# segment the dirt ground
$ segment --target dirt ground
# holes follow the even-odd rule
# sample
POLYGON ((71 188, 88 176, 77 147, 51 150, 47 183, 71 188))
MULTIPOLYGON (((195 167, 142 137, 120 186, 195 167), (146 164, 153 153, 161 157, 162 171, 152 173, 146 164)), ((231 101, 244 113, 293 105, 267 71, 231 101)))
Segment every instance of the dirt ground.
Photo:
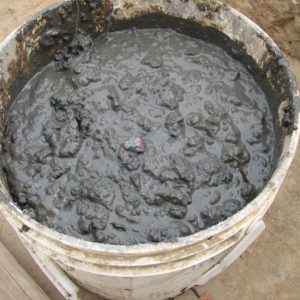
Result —
MULTIPOLYGON (((272 206, 265 217, 267 228, 259 239, 232 265, 228 269, 204 286, 195 288, 201 295, 201 300, 250 300, 254 299, 273 300, 300 300, 300 187, 299 183, 300 175, 300 146, 296 155, 286 178, 272 206)), ((300 87, 300 1, 294 0, 223 0, 228 4, 245 14, 263 28, 275 41, 285 53, 296 76, 300 87)), ((23 23, 25 19, 54 1, 50 0, 0 0, 0 41, 17 26, 23 23)), ((57 293, 45 277, 34 264, 29 256, 22 247, 9 226, 0 217, 0 239, 15 256, 19 262, 43 288, 52 299, 60 299, 57 293)), ((191 300, 198 298, 191 290, 175 299, 177 300, 191 300)), ((84 299, 98 299, 87 293, 83 292, 85 294, 84 299)))

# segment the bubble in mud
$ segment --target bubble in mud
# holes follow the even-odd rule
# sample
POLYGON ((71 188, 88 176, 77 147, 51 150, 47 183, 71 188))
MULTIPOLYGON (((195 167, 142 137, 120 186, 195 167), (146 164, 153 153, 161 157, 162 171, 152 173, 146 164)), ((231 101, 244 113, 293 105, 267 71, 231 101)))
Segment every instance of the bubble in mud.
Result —
POLYGON ((126 226, 123 224, 115 222, 111 222, 110 224, 117 230, 119 231, 123 231, 126 232, 126 226))
POLYGON ((184 148, 183 150, 185 155, 191 157, 196 155, 204 146, 204 138, 197 133, 195 133, 195 135, 187 139, 187 144, 184 148))
POLYGON ((192 112, 187 115, 187 117, 186 121, 188 125, 193 127, 197 128, 197 125, 202 121, 203 117, 198 113, 192 112))
POLYGON ((166 116, 165 122, 165 126, 168 130, 171 136, 175 138, 179 137, 183 132, 184 128, 184 119, 181 113, 175 111, 170 113, 166 116))
POLYGON ((255 197, 257 193, 256 189, 254 185, 250 183, 243 183, 241 189, 241 194, 242 198, 246 200, 246 201, 250 201, 251 200, 255 197))
POLYGON ((107 240, 107 236, 105 234, 102 230, 99 229, 95 231, 94 236, 95 240, 100 243, 102 243, 106 241, 107 240))
POLYGON ((154 225, 150 226, 148 233, 148 240, 151 242, 158 242, 162 241, 161 229, 156 227, 157 226, 154 225))
POLYGON ((213 205, 217 204, 221 199, 221 193, 217 191, 215 191, 211 193, 210 198, 210 204, 213 205))
POLYGON ((78 227, 81 233, 87 234, 90 233, 92 228, 91 227, 91 221, 89 220, 84 216, 83 216, 79 219, 78 223, 78 227))
POLYGON ((183 206, 178 206, 172 205, 174 206, 170 206, 168 210, 168 213, 171 217, 179 219, 183 219, 185 216, 187 212, 187 208, 183 206))
POLYGON ((201 211, 200 215, 203 221, 206 225, 207 226, 211 226, 215 225, 221 221, 222 221, 222 219, 221 208, 218 206, 212 206, 214 207, 207 208, 201 211))
POLYGON ((126 167, 129 171, 133 171, 137 170, 140 166, 140 161, 136 155, 136 153, 130 152, 129 152, 122 147, 120 147, 118 153, 118 157, 122 163, 124 167, 126 167))
POLYGON ((239 200, 235 199, 231 199, 224 201, 224 202, 221 209, 221 214, 223 218, 224 219, 230 217, 239 211, 243 206, 239 200))
POLYGON ((221 159, 224 163, 228 163, 230 166, 235 167, 246 163, 249 162, 250 156, 248 152, 245 148, 244 146, 240 146, 233 144, 226 143, 223 145, 221 159))
POLYGON ((155 69, 160 68, 162 66, 162 62, 160 57, 157 55, 147 55, 141 60, 141 64, 147 65, 155 69))

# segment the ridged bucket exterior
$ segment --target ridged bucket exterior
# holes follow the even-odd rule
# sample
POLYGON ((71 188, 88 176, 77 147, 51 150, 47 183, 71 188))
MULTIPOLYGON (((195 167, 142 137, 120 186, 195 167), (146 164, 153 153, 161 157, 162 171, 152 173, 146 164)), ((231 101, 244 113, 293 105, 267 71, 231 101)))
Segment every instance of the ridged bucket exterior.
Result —
MULTIPOLYGON (((243 209, 228 219, 212 227, 186 237, 179 238, 175 242, 135 245, 131 246, 111 245, 89 242, 61 234, 50 229, 29 218, 12 202, 3 180, 0 183, 0 209, 27 247, 37 252, 41 252, 54 261, 77 283, 92 291, 110 299, 163 299, 177 295, 186 289, 201 283, 201 277, 219 262, 242 240, 257 221, 262 219, 274 199, 290 165, 297 146, 299 134, 299 94, 294 79, 284 58, 270 37, 251 21, 233 9, 215 1, 148 1, 140 0, 130 1, 114 0, 112 14, 115 20, 120 21, 151 13, 178 17, 182 19, 188 19, 202 27, 204 26, 218 29, 231 39, 241 44, 247 53, 261 69, 265 69, 276 90, 276 72, 271 69, 270 60, 280 61, 285 82, 283 87, 290 96, 278 105, 278 120, 282 119, 283 109, 287 102, 293 103, 296 113, 292 130, 286 130, 282 151, 276 168, 272 176, 261 193, 243 209)), ((13 32, 0 46, 0 113, 5 114, 5 102, 11 98, 8 87, 14 79, 15 73, 11 73, 11 68, 20 52, 20 33, 32 41, 33 47, 38 41, 38 32, 47 30, 46 16, 72 1, 62 1, 50 7, 28 21, 35 31, 25 29, 27 25, 13 32)), ((27 66, 18 68, 18 72, 25 72, 27 66)), ((30 54, 29 56, 23 61, 30 63, 30 54)), ((99 31, 101 31, 101 22, 99 21, 99 31)))

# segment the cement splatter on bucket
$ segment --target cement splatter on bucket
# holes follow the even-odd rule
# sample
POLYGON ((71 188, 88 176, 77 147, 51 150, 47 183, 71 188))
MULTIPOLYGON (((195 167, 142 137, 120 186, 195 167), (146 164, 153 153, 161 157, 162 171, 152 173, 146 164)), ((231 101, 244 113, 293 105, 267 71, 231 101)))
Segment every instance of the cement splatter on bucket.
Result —
MULTIPOLYGON (((110 15, 109 33, 104 38, 109 40, 120 30, 132 30, 131 34, 138 37, 140 31, 144 35, 155 27, 165 32, 176 31, 176 35, 185 35, 192 39, 206 41, 201 45, 214 44, 221 45, 230 57, 237 59, 245 67, 234 72, 224 72, 229 84, 240 90, 244 88, 242 83, 248 73, 254 77, 268 100, 266 115, 254 114, 259 121, 250 120, 252 135, 246 137, 253 156, 257 142, 266 136, 272 137, 277 149, 268 159, 264 158, 267 181, 255 192, 249 170, 244 168, 249 160, 249 150, 240 147, 241 142, 235 143, 243 133, 236 134, 236 128, 230 123, 220 125, 216 117, 224 115, 224 109, 215 108, 217 102, 203 102, 203 110, 198 112, 196 107, 190 104, 193 111, 179 109, 185 96, 172 75, 167 78, 166 72, 161 72, 159 82, 151 82, 151 90, 145 90, 148 70, 155 73, 162 69, 161 55, 146 57, 140 60, 147 75, 142 87, 135 86, 134 90, 140 101, 157 93, 159 106, 146 110, 158 118, 163 111, 164 121, 160 127, 147 115, 138 116, 133 107, 123 107, 118 94, 107 79, 101 92, 108 99, 106 104, 95 107, 94 111, 105 110, 107 104, 113 114, 123 114, 127 118, 123 130, 128 132, 128 138, 118 139, 115 128, 93 128, 93 109, 77 109, 84 100, 94 96, 85 89, 101 80, 101 72, 93 64, 88 67, 80 61, 69 78, 71 88, 80 92, 70 97, 52 96, 48 104, 52 106, 54 123, 46 126, 43 132, 45 141, 53 145, 54 152, 58 159, 72 157, 81 151, 83 136, 87 147, 75 166, 79 176, 91 175, 89 180, 74 184, 71 195, 90 199, 91 207, 77 206, 80 217, 77 224, 83 233, 91 234, 97 243, 62 234, 35 221, 34 210, 21 211, 13 202, 3 179, 1 209, 17 231, 23 224, 30 229, 19 234, 28 248, 38 251, 51 258, 72 277, 89 289, 111 299, 161 299, 176 295, 184 289, 204 282, 220 271, 244 250, 260 231, 262 223, 255 223, 262 217, 273 200, 290 163, 296 147, 298 136, 298 97, 295 82, 282 55, 269 37, 250 21, 230 8, 214 1, 190 2, 177 1, 171 4, 167 1, 133 1, 130 5, 122 1, 115 1, 112 11, 110 2, 79 1, 81 20, 76 31, 77 8, 74 2, 68 1, 52 7, 28 22, 23 29, 10 36, 1 47, 1 86, 2 120, 6 117, 11 103, 24 87, 25 83, 51 61, 55 55, 55 68, 61 72, 69 72, 72 54, 88 62, 92 53, 84 50, 92 46, 97 35, 106 32, 110 15), (155 208, 162 197, 170 200, 164 207, 165 215, 158 211, 157 220, 174 219, 181 234, 175 234, 176 240, 171 239, 165 231, 153 226, 148 226, 147 240, 157 243, 138 244, 133 241, 127 242, 133 246, 101 244, 111 233, 105 236, 101 228, 107 226, 108 212, 113 208, 121 219, 130 220, 126 210, 112 206, 118 194, 102 173, 93 175, 88 166, 90 135, 93 135, 93 143, 104 140, 107 146, 106 154, 111 156, 115 153, 132 185, 155 208), (213 149, 219 129, 226 140, 219 155, 224 164, 239 174, 241 188, 237 193, 246 201, 242 206, 236 197, 224 196, 215 189, 215 183, 230 184, 232 179, 227 169, 209 179, 211 191, 207 198, 213 209, 203 209, 200 215, 204 226, 200 226, 198 218, 194 219, 188 215, 187 224, 181 221, 187 213, 182 206, 183 201, 190 205, 184 193, 174 195, 175 185, 168 189, 168 181, 178 185, 178 190, 188 194, 191 188, 186 178, 191 178, 193 172, 188 172, 191 159, 204 149, 213 149), (140 159, 146 155, 163 159, 149 135, 160 131, 167 133, 172 142, 171 152, 177 149, 180 156, 170 155, 157 175, 152 163, 147 167, 148 158, 141 164, 140 159), (136 171, 141 165, 152 174, 156 184, 148 190, 142 187, 138 190, 141 181, 136 171), (63 129, 72 136, 60 145, 57 141, 63 129), (261 133, 268 122, 273 125, 274 134, 269 127, 267 136, 261 133), (133 117, 141 132, 129 125, 133 117), (146 144, 145 149, 141 139, 131 140, 142 133, 146 144), (213 215, 214 211, 222 217, 215 223, 213 215), (217 208, 223 203, 221 215, 217 208), (98 229, 90 233, 90 227, 98 229), (72 111, 64 108, 72 106, 72 111)), ((201 94, 196 85, 205 73, 205 67, 200 74, 193 70, 185 71, 185 84, 189 86, 189 93, 201 94)), ((40 165, 32 164, 27 174, 33 178, 48 162, 47 148, 32 157, 43 161, 40 165)), ((70 167, 67 163, 62 169, 56 160, 49 162, 55 181, 69 171, 70 167)), ((205 55, 200 58, 190 49, 182 54, 190 63, 203 65, 209 61, 205 55)), ((226 99, 234 109, 239 109, 248 99, 227 95, 226 99)), ((126 76, 119 79, 117 90, 130 91, 131 77, 126 76)), ((127 228, 118 220, 111 220, 109 227, 125 236, 127 228)), ((29 183, 19 196, 26 193, 25 200, 36 204, 36 198, 29 183)), ((124 195, 128 194, 128 208, 137 211, 136 201, 132 204, 131 189, 122 183, 124 195)), ((206 171, 205 165, 212 157, 205 152, 206 158, 199 163, 201 177, 206 171)), ((61 205, 72 206, 72 201, 62 196, 62 201, 56 201, 59 211, 61 205)), ((156 38, 166 42, 170 40, 156 29, 156 38)), ((35 82, 37 92, 43 92, 43 81, 35 82)), ((206 88, 207 93, 219 93, 215 85, 206 88)), ((259 103, 260 92, 254 88, 251 92, 259 103)), ((116 74, 112 68, 112 79, 123 73, 121 67, 116 74)), ((108 168, 111 178, 122 178, 110 171, 115 168, 108 168)), ((11 138, 15 142, 20 135, 17 130, 11 138)), ((219 71, 206 76, 220 75, 223 71, 219 65, 219 71)), ((19 115, 11 119, 16 124, 20 124, 19 115)), ((128 46, 125 42, 127 52, 136 51, 128 46)), ((102 147, 92 155, 101 155, 102 147)), ((48 195, 59 195, 55 189, 48 195)), ((253 113, 248 103, 248 115, 253 113)), ((109 237, 108 242, 119 244, 109 237)), ((122 40, 123 31, 118 38, 122 40)))

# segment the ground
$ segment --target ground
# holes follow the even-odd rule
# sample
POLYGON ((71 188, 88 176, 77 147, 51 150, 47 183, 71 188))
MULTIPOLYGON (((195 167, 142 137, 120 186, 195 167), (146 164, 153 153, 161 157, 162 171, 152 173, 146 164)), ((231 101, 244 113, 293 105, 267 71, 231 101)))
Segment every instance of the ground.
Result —
MULTIPOLYGON (((300 146, 283 184, 274 202, 265 218, 267 228, 258 240, 232 265, 228 269, 204 286, 196 288, 202 300, 248 300, 252 299, 277 300, 295 300, 300 299, 300 192, 299 180, 300 176, 300 146)), ((275 41, 284 52, 300 84, 300 3, 296 0, 225 0, 224 2, 232 6, 246 15, 263 28, 275 41)), ((28 17, 54 1, 50 0, 1 0, 0 5, 0 41, 28 17)), ((14 233, 4 220, 0 218, 0 239, 21 264, 42 287, 51 299, 60 299, 56 291, 34 264, 17 239, 14 233)), ((197 295, 190 290, 175 299, 178 300, 190 300, 197 299, 197 295)), ((83 291, 85 299, 100 299, 87 293, 83 291)))

